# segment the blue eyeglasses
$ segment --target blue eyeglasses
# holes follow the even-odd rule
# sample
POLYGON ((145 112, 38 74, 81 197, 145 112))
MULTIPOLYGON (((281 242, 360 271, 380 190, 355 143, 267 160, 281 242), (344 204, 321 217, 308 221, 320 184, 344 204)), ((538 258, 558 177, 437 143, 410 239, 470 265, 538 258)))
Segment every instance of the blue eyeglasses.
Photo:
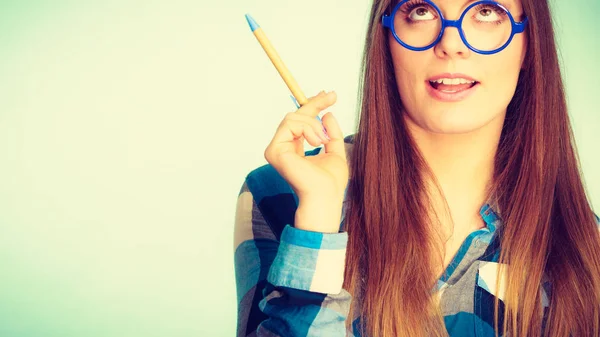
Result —
POLYGON ((437 5, 429 0, 403 0, 395 6, 391 14, 382 16, 382 25, 391 30, 397 42, 406 48, 415 51, 427 50, 437 44, 441 39, 446 27, 456 27, 464 44, 474 52, 487 55, 499 52, 509 45, 515 34, 524 32, 528 19, 524 18, 523 22, 516 22, 510 12, 502 5, 494 1, 485 0, 476 2, 468 6, 463 12, 458 20, 446 20, 437 5))

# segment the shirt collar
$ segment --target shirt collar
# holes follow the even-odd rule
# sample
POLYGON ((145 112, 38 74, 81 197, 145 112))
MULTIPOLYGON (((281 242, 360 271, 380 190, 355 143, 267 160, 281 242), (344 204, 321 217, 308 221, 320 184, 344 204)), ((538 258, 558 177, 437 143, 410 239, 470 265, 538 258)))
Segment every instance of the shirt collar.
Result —
POLYGON ((483 219, 487 227, 493 234, 500 223, 500 217, 497 212, 498 206, 494 207, 489 203, 485 203, 480 209, 480 214, 483 219))

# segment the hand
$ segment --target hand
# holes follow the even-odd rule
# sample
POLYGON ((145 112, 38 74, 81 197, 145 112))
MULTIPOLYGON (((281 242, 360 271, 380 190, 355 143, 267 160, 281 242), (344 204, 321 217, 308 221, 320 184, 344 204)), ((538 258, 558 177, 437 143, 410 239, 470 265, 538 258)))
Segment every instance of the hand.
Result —
MULTIPOLYGON (((266 159, 290 185, 299 198, 299 210, 305 205, 316 211, 316 205, 320 205, 321 210, 330 209, 337 214, 338 221, 349 174, 342 131, 331 111, 322 116, 323 127, 316 118, 320 112, 334 104, 336 100, 336 92, 322 93, 310 98, 307 103, 295 112, 288 113, 280 124, 273 138, 264 153, 266 159), (315 156, 304 156, 304 138, 311 145, 316 147, 323 144, 325 149, 315 156), (326 130, 330 139, 325 136, 323 126, 326 130)), ((334 226, 327 220, 327 227, 334 226)))

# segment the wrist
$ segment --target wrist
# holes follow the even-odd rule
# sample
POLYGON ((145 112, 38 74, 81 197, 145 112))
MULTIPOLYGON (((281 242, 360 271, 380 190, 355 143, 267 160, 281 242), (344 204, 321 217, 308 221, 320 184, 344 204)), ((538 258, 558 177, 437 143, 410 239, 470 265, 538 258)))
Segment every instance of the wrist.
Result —
POLYGON ((332 202, 331 200, 325 201, 313 199, 311 200, 300 201, 295 216, 295 223, 294 227, 303 230, 326 233, 338 233, 340 227, 342 207, 342 202, 332 202))

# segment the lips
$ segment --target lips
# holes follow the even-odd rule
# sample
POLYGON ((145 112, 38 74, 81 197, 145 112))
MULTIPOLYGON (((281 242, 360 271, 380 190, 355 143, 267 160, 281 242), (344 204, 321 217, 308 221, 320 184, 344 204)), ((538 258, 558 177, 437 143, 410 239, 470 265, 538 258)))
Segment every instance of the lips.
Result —
POLYGON ((436 90, 446 93, 454 93, 466 90, 471 88, 480 83, 468 75, 457 73, 443 73, 434 76, 428 79, 429 84, 436 90))
POLYGON ((465 99, 475 92, 479 86, 480 82, 467 75, 455 73, 456 74, 444 73, 432 77, 426 80, 426 89, 430 96, 439 101, 446 102, 457 102, 465 99))
POLYGON ((429 81, 430 85, 435 89, 444 92, 448 93, 452 93, 461 91, 472 88, 474 86, 479 82, 468 83, 462 84, 446 84, 435 82, 429 81))

